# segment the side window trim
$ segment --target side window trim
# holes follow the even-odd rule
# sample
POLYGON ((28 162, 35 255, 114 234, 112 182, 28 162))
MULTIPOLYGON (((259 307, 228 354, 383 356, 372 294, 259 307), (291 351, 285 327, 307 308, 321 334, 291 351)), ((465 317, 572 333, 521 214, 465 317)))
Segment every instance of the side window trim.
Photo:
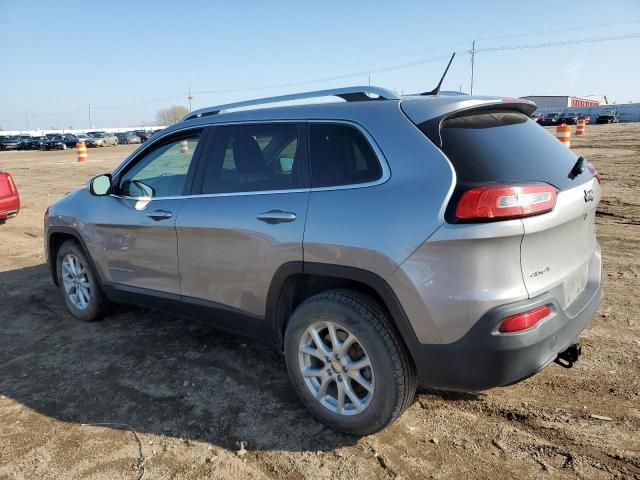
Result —
POLYGON ((268 121, 270 120, 238 122, 224 122, 194 126, 175 131, 162 136, 143 148, 128 160, 122 163, 114 172, 114 181, 118 181, 123 173, 151 149, 162 141, 196 130, 202 129, 201 137, 190 168, 190 174, 193 167, 193 176, 184 183, 190 187, 183 197, 169 197, 173 198, 238 196, 253 195, 278 194, 337 190, 372 187, 386 183, 391 178, 391 171, 385 155, 373 137, 361 124, 348 120, 312 119, 303 120, 297 119, 268 121), (307 186, 293 189, 262 191, 249 191, 239 192, 202 194, 203 175, 207 156, 204 152, 209 152, 213 144, 217 127, 242 124, 254 124, 257 123, 297 123, 302 130, 299 134, 304 154, 303 165, 306 171, 307 186), (382 175, 379 179, 370 182, 322 187, 311 187, 310 157, 309 152, 309 126, 313 123, 348 125, 357 129, 364 137, 371 147, 382 169, 382 175))
MULTIPOLYGON (((113 183, 118 184, 121 180, 123 175, 154 150, 164 144, 189 135, 197 131, 201 132, 199 136, 198 143, 188 170, 182 195, 171 197, 156 197, 155 200, 166 198, 179 198, 191 195, 193 189, 193 185, 196 168, 200 161, 205 145, 209 141, 211 127, 206 125, 201 125, 179 130, 149 142, 144 148, 137 152, 117 169, 113 178, 113 183)), ((120 198, 137 198, 116 194, 111 195, 120 198)))

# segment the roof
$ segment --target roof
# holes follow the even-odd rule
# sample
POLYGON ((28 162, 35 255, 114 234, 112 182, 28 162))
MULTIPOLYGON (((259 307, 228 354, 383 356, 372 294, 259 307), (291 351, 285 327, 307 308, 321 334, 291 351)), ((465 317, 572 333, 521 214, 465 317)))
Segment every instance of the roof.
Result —
MULTIPOLYGON (((504 99, 500 97, 457 95, 443 94, 435 96, 416 95, 400 96, 384 88, 369 86, 357 86, 328 90, 324 90, 251 100, 209 107, 192 112, 184 117, 177 125, 200 125, 249 121, 323 119, 337 119, 357 121, 358 118, 367 118, 365 115, 389 109, 397 110, 402 101, 404 111, 417 108, 421 111, 420 116, 430 118, 442 115, 452 111, 487 104, 517 103, 532 104, 523 99, 504 99), (328 96, 338 97, 347 101, 341 102, 320 102, 281 106, 282 102, 289 102, 295 100, 310 100, 328 96)), ((171 127, 168 131, 175 130, 171 127)))

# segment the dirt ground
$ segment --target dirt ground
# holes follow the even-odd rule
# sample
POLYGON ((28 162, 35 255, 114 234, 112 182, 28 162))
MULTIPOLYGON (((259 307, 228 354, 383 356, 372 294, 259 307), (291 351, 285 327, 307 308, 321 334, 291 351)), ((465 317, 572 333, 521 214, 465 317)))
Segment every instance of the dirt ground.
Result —
POLYGON ((42 217, 46 206, 93 175, 111 170, 132 148, 126 146, 89 150, 89 163, 77 164, 74 152, 0 152, 0 170, 11 171, 21 192, 23 207, 18 217, 0 226, 0 479, 134 479, 144 475, 144 479, 385 478, 640 478, 640 289, 640 125, 587 126, 587 137, 573 141, 573 149, 596 163, 602 174, 604 196, 598 212, 598 236, 604 252, 604 301, 591 326, 583 333, 584 355, 570 371, 553 365, 532 378, 514 386, 476 394, 422 390, 401 419, 382 433, 359 439, 335 433, 311 418, 293 394, 282 360, 271 347, 254 344, 171 315, 134 308, 122 308, 102 323, 84 324, 71 318, 43 263, 42 217))

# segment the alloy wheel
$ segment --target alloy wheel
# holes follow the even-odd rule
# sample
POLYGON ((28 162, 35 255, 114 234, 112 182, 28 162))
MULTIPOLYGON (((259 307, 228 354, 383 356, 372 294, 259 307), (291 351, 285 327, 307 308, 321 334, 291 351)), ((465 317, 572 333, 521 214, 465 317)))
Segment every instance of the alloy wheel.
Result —
POLYGON ((70 302, 79 310, 84 310, 88 307, 91 300, 91 287, 86 268, 82 263, 78 257, 72 254, 67 254, 62 261, 62 279, 65 292, 70 302))
POLYGON ((307 387, 314 397, 326 408, 335 414, 348 416, 362 413, 370 405, 375 389, 375 380, 373 368, 370 358, 358 338, 344 327, 333 322, 319 322, 307 327, 300 340, 298 350, 299 368, 307 387))

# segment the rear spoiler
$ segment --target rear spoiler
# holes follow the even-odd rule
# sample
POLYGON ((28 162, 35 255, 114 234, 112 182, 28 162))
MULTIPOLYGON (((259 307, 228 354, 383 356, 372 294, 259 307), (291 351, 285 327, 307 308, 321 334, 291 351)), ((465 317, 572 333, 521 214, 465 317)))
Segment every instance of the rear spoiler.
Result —
POLYGON ((440 133, 442 122, 446 119, 464 115, 472 111, 515 111, 530 116, 537 108, 536 104, 530 101, 519 98, 472 98, 455 101, 455 97, 444 105, 430 105, 427 101, 421 105, 419 100, 403 100, 400 105, 404 113, 437 147, 442 148, 442 141, 440 133), (434 106, 439 108, 429 108, 434 106))

